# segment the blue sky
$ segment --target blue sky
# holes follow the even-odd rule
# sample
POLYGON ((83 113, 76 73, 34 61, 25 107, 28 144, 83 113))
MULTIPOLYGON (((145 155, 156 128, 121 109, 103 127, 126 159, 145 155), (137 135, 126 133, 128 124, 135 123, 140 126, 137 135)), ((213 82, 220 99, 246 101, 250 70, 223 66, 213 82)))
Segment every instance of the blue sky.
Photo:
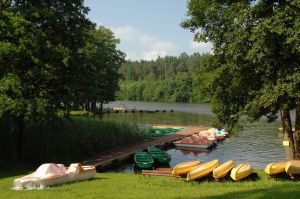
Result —
POLYGON ((121 42, 118 48, 127 54, 126 59, 137 60, 143 59, 148 60, 154 60, 159 56, 163 57, 167 55, 179 56, 183 52, 190 54, 196 52, 202 53, 211 51, 211 44, 207 43, 199 43, 193 42, 193 34, 187 30, 181 28, 179 24, 186 18, 187 9, 185 0, 85 0, 85 5, 91 8, 88 17, 99 25, 103 25, 111 29, 114 33, 116 37, 121 39, 121 42))

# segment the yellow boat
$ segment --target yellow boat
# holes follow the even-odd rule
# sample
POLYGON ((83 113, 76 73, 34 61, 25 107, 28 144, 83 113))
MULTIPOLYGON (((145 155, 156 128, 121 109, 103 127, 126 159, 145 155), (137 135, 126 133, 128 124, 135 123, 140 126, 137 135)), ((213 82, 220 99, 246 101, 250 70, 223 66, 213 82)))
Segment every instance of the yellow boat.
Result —
POLYGON ((230 160, 226 162, 219 166, 213 170, 213 177, 216 178, 216 179, 225 177, 235 165, 233 160, 230 160))
POLYGON ((198 160, 194 160, 196 161, 190 161, 181 163, 177 165, 173 168, 172 173, 174 175, 178 175, 185 174, 189 172, 194 168, 200 165, 200 161, 198 160))
POLYGON ((300 160, 290 160, 292 161, 288 161, 285 167, 285 170, 287 174, 300 174, 300 160))
POLYGON ((219 161, 217 160, 212 160, 212 161, 202 164, 190 171, 187 175, 187 176, 186 180, 189 181, 201 178, 207 175, 213 171, 216 167, 220 165, 219 161))
POLYGON ((268 175, 275 175, 280 173, 285 172, 285 169, 287 162, 274 162, 270 163, 266 166, 265 171, 268 175))
POLYGON ((238 181, 247 177, 251 174, 253 170, 252 169, 251 165, 247 163, 242 163, 240 164, 239 164, 232 169, 231 172, 230 176, 233 180, 238 181))

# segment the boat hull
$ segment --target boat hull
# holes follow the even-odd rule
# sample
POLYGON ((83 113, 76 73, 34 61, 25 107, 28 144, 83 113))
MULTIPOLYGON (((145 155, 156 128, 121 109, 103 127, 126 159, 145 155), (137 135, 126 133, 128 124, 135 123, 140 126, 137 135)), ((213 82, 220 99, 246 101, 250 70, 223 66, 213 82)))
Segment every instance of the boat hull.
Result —
POLYGON ((265 171, 268 175, 274 175, 285 172, 285 168, 287 164, 287 162, 274 162, 270 163, 266 166, 265 171))
POLYGON ((213 144, 185 144, 174 142, 173 142, 176 147, 186 148, 197 149, 206 149, 210 148, 213 144))
POLYGON ((290 160, 292 161, 288 161, 286 165, 285 170, 287 174, 300 174, 300 160, 290 160))
POLYGON ((196 160, 194 161, 190 161, 181 163, 177 165, 173 168, 172 173, 174 175, 180 175, 185 174, 189 172, 196 167, 200 165, 200 161, 196 160))
POLYGON ((73 173, 69 173, 67 172, 63 175, 52 175, 48 177, 35 177, 35 173, 25 176, 21 178, 17 179, 14 180, 13 185, 14 189, 18 190, 27 189, 42 189, 48 187, 60 185, 73 182, 87 180, 93 178, 96 174, 96 168, 93 166, 81 166, 81 169, 77 172, 73 173))
POLYGON ((252 174, 253 170, 250 164, 246 163, 243 163, 236 165, 231 171, 230 177, 235 181, 238 181, 243 179, 247 177, 252 174))
POLYGON ((213 177, 216 179, 222 178, 226 176, 231 170, 235 165, 233 160, 230 160, 226 162, 219 166, 213 170, 213 177))
POLYGON ((137 167, 144 169, 151 168, 153 165, 154 161, 152 157, 149 153, 145 152, 143 152, 139 151, 141 152, 136 152, 134 156, 134 161, 137 167))
POLYGON ((219 161, 217 160, 212 160, 212 161, 202 164, 192 170, 187 174, 187 178, 186 179, 187 181, 191 181, 197 179, 199 179, 207 175, 213 171, 216 167, 220 165, 219 161))
POLYGON ((165 164, 169 163, 171 160, 171 156, 162 150, 156 147, 148 147, 147 149, 148 151, 155 161, 160 163, 165 164))

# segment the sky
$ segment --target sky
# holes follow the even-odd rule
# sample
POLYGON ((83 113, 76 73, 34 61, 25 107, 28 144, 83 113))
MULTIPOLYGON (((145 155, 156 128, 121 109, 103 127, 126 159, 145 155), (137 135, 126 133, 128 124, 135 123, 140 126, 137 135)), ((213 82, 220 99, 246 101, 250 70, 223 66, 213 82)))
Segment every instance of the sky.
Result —
POLYGON ((126 54, 126 59, 134 61, 137 60, 155 60, 158 56, 163 57, 168 55, 173 56, 178 56, 182 53, 192 54, 196 52, 200 53, 211 52, 212 47, 210 43, 198 43, 193 41, 193 33, 186 29, 181 28, 180 24, 187 16, 186 0, 85 0, 85 6, 91 8, 87 18, 99 25, 103 25, 111 29, 114 33, 115 37, 120 39, 121 41, 118 48, 126 54))

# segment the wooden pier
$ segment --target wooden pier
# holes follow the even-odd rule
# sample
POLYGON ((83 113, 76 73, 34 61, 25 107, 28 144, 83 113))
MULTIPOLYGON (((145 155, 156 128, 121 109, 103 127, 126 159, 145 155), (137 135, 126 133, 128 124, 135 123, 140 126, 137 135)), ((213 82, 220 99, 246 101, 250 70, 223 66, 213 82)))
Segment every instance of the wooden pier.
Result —
MULTIPOLYGON (((96 155, 82 162, 83 165, 93 165, 97 167, 106 167, 120 161, 127 159, 135 153, 135 152, 144 150, 145 149, 150 146, 154 146, 163 145, 167 144, 171 142, 193 134, 198 133, 202 130, 207 129, 207 127, 201 126, 175 126, 178 127, 183 127, 187 128, 187 129, 174 133, 170 135, 165 135, 150 141, 146 141, 128 146, 124 146, 114 150, 96 155)), ((155 128, 159 127, 160 128, 165 128, 174 127, 174 124, 173 126, 169 125, 157 125, 159 126, 154 126, 155 128)))
POLYGON ((172 110, 151 110, 135 109, 119 108, 114 108, 110 109, 104 109, 102 110, 102 114, 117 113, 150 113, 165 112, 163 113, 170 112, 174 112, 174 110, 170 109, 172 110))
POLYGON ((181 178, 181 176, 177 175, 173 175, 172 172, 172 168, 159 168, 155 170, 142 170, 142 175, 148 175, 161 176, 170 177, 181 178))

